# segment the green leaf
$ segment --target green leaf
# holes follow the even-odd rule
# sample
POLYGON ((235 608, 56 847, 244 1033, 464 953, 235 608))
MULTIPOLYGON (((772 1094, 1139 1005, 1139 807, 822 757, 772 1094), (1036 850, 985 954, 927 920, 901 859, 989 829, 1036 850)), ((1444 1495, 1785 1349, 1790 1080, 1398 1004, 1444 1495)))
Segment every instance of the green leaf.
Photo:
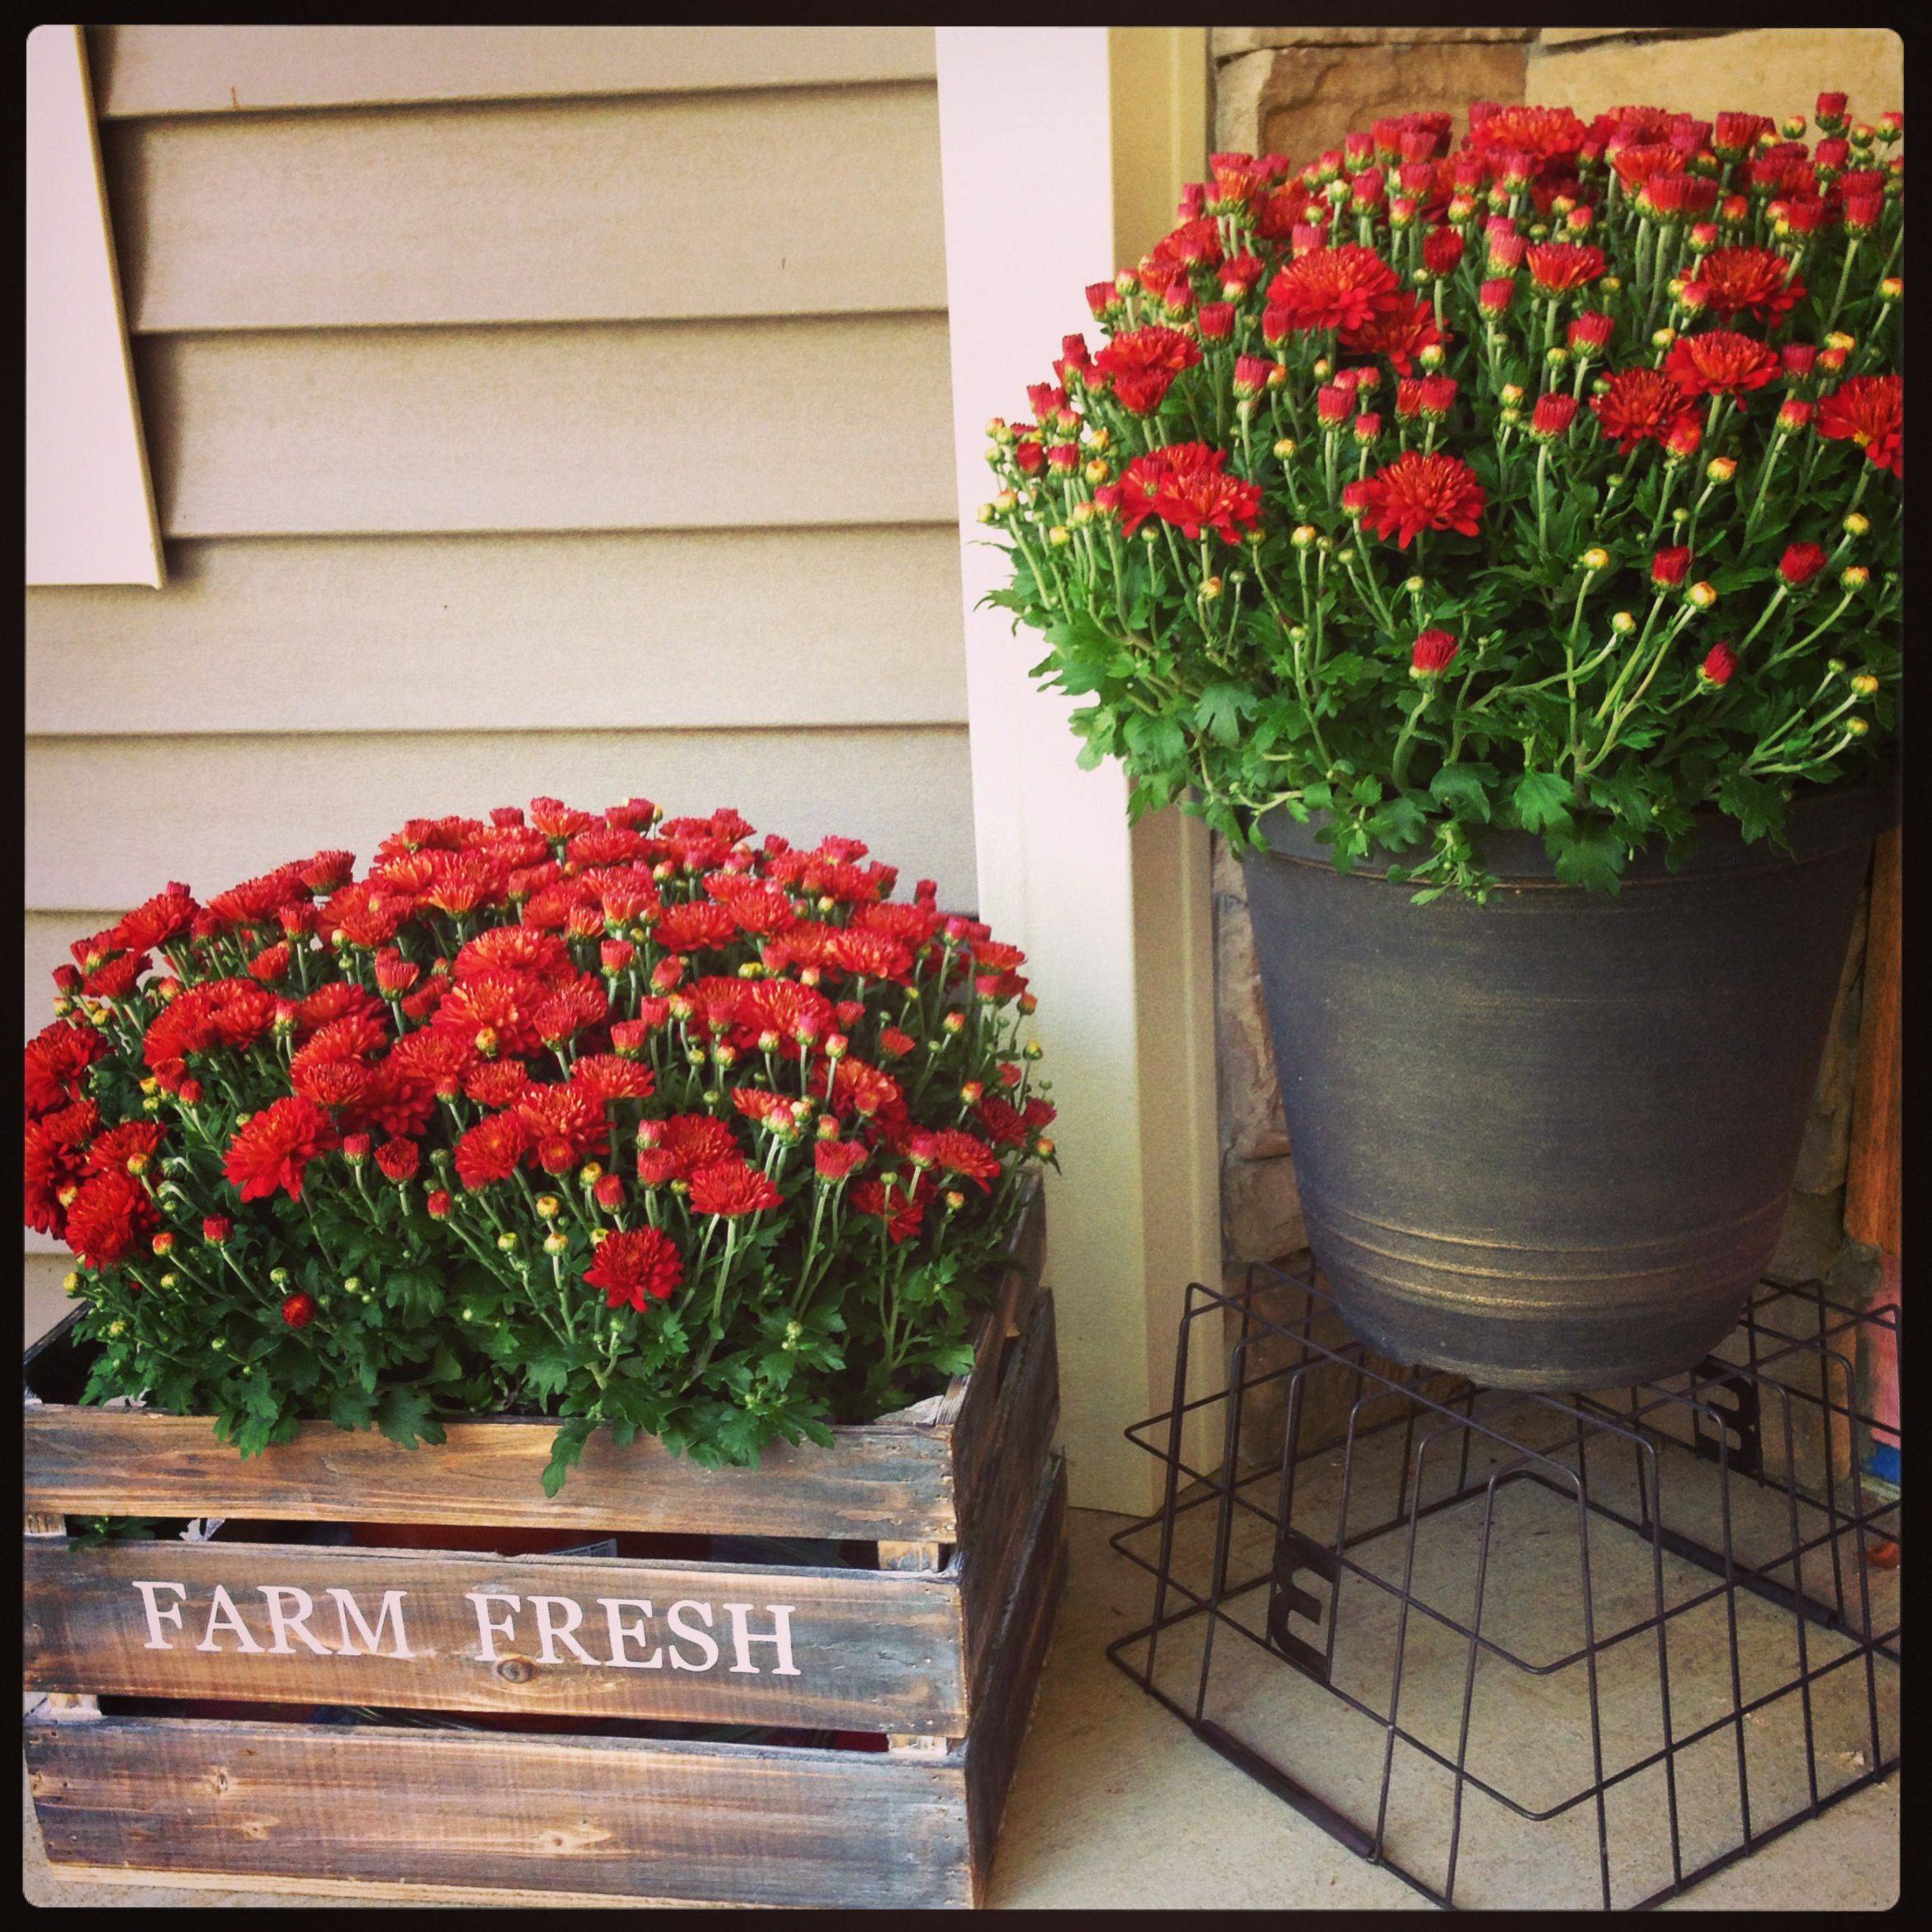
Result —
POLYGON ((346 1430, 366 1429, 372 1424, 375 1410, 373 1401, 359 1386, 346 1386, 336 1390, 332 1395, 329 1405, 329 1418, 337 1428, 346 1430))
POLYGON ((1432 796, 1457 817, 1474 818, 1487 824, 1491 817, 1488 789, 1497 782, 1496 769, 1485 763, 1468 762, 1442 765, 1431 779, 1429 788, 1432 796))
POLYGON ((1123 733, 1129 750, 1142 764, 1155 766, 1181 763, 1186 756, 1186 741, 1181 726, 1172 718, 1137 713, 1127 720, 1123 733))
POLYGON ((594 1423, 588 1418, 573 1418, 564 1423, 553 1440, 551 1456, 541 1477, 546 1497, 554 1498, 563 1487, 570 1469, 577 1465, 594 1423))
POLYGON ((433 1404, 420 1390, 408 1385, 394 1387, 386 1393, 376 1411, 376 1425, 385 1437, 405 1448, 414 1448, 421 1441, 439 1445, 446 1439, 443 1428, 435 1417, 433 1404))
POLYGON ((1196 705, 1195 720, 1215 742, 1232 746, 1240 740, 1242 720, 1253 713, 1257 700, 1253 692, 1242 686, 1224 681, 1210 685, 1202 692, 1196 705))
POLYGON ((559 1340, 550 1339, 528 1352, 523 1359, 523 1376, 532 1393, 542 1402, 561 1395, 579 1364, 577 1353, 559 1340))
POLYGON ((1554 860, 1557 877, 1565 882, 1593 890, 1617 891, 1627 852, 1624 840, 1608 827, 1551 834, 1545 842, 1554 860))
POLYGON ((1569 807, 1573 791, 1570 782, 1552 773, 1529 772, 1518 780, 1511 798, 1518 819, 1524 829, 1533 832, 1562 830, 1573 823, 1569 807))

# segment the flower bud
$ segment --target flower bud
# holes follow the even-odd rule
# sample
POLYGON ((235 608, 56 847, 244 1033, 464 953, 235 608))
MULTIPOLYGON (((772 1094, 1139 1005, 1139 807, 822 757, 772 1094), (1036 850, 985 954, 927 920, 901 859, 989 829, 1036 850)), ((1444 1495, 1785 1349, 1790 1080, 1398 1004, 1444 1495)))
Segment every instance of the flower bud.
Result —
POLYGON ((1786 585, 1793 589, 1802 588, 1811 581, 1825 567, 1828 560, 1825 550, 1815 542, 1792 543, 1785 549, 1778 566, 1779 575, 1786 585))
POLYGON ((1880 688, 1880 681, 1877 676, 1868 671, 1861 671, 1850 680, 1850 688, 1854 694, 1862 698, 1868 698, 1876 695, 1880 688))
POLYGON ((1737 658, 1735 651, 1728 642, 1720 642, 1712 646, 1699 669, 1698 676, 1701 682, 1713 688, 1721 688, 1729 682, 1736 668, 1737 658))
POLYGON ((1611 561, 1608 551, 1599 547, 1593 547, 1583 552, 1580 561, 1584 570, 1597 573, 1608 568, 1611 561))
POLYGON ((1460 644, 1450 633, 1438 629, 1428 629, 1418 634, 1412 646, 1410 674, 1413 678, 1425 681, 1442 678, 1460 651, 1460 644))
POLYGON ((1843 729, 1854 738, 1861 738, 1866 735, 1870 727, 1868 720, 1854 715, 1848 717, 1843 721, 1843 729))
POLYGON ((1717 599, 1717 594, 1714 586, 1707 581, 1700 581, 1690 585, 1684 594, 1686 601, 1698 611, 1705 611, 1713 607, 1717 599))
POLYGON ((1725 457, 1712 458, 1707 466, 1706 472, 1708 480, 1716 484, 1729 483, 1735 476, 1737 468, 1735 459, 1725 457))

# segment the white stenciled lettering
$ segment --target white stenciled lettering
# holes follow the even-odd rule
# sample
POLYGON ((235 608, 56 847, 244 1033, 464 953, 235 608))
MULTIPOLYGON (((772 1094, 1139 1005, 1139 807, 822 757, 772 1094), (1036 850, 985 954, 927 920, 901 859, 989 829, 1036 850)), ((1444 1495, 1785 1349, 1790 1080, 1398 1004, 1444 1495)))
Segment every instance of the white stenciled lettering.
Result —
POLYGON ((291 1636, 296 1637, 313 1654, 327 1656, 334 1654, 307 1628, 307 1619, 314 1612, 314 1603, 309 1593, 296 1586, 258 1586, 267 1604, 269 1620, 271 1654, 294 1655, 294 1647, 288 1641, 291 1636), (286 1605, 291 1602, 295 1606, 292 1614, 286 1605))
POLYGON ((263 1654, 263 1647, 247 1627, 225 1588, 218 1583, 214 1587, 203 1640, 195 1647, 201 1652, 216 1652, 222 1647, 216 1640, 217 1629, 228 1631, 237 1638, 239 1650, 248 1654, 263 1654))
POLYGON ((665 1617, 671 1635, 696 1646, 701 1660, 689 1663, 677 1648, 671 1649, 670 1656, 673 1669, 696 1672, 708 1671, 716 1666, 720 1655, 718 1646, 711 1636, 689 1622, 684 1613, 694 1612, 707 1627, 714 1622, 710 1605, 688 1599, 672 1603, 665 1617))
POLYGON ((494 1640, 499 1636, 514 1641, 514 1616, 523 1603, 520 1596, 500 1592, 475 1590, 464 1593, 474 1607, 477 1619, 481 1661, 493 1664, 500 1660, 494 1640), (489 1607, 493 1602, 508 1604, 511 1614, 500 1621, 492 1618, 489 1607))
POLYGON ((547 1664, 560 1662, 554 1646, 561 1642, 580 1663, 594 1665, 599 1661, 585 1650, 572 1633, 581 1625, 583 1612, 580 1604, 568 1598, 533 1594, 528 1600, 537 1617, 540 1646, 539 1660, 547 1664), (552 1622, 553 1607, 562 1612, 561 1622, 552 1622))
POLYGON ((349 1590, 332 1586, 327 1593, 335 1600, 341 1627, 339 1650, 343 1656, 359 1654, 350 1629, 352 1621, 365 1654, 380 1655, 383 1632, 393 1622, 395 1649, 389 1654, 398 1660, 412 1660, 414 1655, 409 1647, 401 1608, 407 1593, 400 1589, 384 1592, 373 1630, 349 1590))
POLYGON ((733 1674, 759 1674, 749 1655, 752 1642, 772 1645, 777 1656, 770 1674, 780 1675, 801 1675, 793 1663, 789 1622, 793 1607, 781 1605, 768 1606, 774 1627, 769 1634, 753 1634, 747 1625, 753 1608, 751 1604, 727 1603, 722 1607, 731 1619, 735 1660, 731 1668, 733 1674))
POLYGON ((607 1614, 612 1666, 623 1669, 661 1669, 664 1652, 653 1646, 646 1655, 634 1656, 627 1654, 627 1645, 632 1641, 642 1644, 648 1639, 646 1621, 651 1617, 653 1610, 648 1600, 599 1598, 607 1614), (639 1612, 637 1619, 627 1622, 620 1613, 627 1610, 639 1612))
POLYGON ((162 1626, 164 1620, 178 1630, 182 1629, 181 1603, 162 1603, 158 1599, 158 1592, 168 1591, 184 1602, 187 1593, 184 1585, 177 1582, 134 1580, 132 1586, 141 1593, 148 1635, 145 1649, 167 1650, 173 1647, 163 1634, 162 1626))

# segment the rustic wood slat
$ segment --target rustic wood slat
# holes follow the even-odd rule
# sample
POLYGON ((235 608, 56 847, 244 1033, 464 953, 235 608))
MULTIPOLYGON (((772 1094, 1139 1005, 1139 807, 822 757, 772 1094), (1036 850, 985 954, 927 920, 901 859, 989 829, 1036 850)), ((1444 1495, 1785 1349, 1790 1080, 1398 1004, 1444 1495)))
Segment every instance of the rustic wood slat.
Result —
POLYGON ((967 1902, 965 1780, 960 1759, 652 1740, 481 1737, 447 1731, 106 1717, 95 1726, 28 1725, 27 1759, 50 1863, 192 1872, 421 1883, 768 1905, 921 1908, 967 1902))
POLYGON ((30 1538, 23 1547, 26 1688, 185 1698, 206 1698, 905 1732, 944 1738, 964 1733, 966 1711, 959 1583, 952 1577, 758 1565, 676 1565, 588 1557, 536 1559, 225 1542, 112 1542, 89 1546, 30 1538), (255 1650, 213 1608, 220 1586, 255 1650), (267 1588, 284 1618, 298 1617, 299 1629, 275 1628, 267 1588), (347 1591, 359 1624, 331 1591, 347 1591), (401 1626, 383 1618, 386 1595, 401 1626))
POLYGON ((1901 917, 1901 830, 1896 827, 1882 834, 1877 843, 1871 884, 1853 1129, 1847 1177, 1844 1220, 1846 1234, 1895 1257, 1901 1253, 1901 1058, 1902 949, 1901 917))
MULTIPOLYGON (((47 1513, 424 1522, 955 1542, 955 1435, 982 1440, 997 1400, 997 1359, 1005 1347, 1005 1315, 997 1309, 982 1320, 975 1382, 985 1395, 961 1397, 958 1381, 947 1399, 964 1412, 958 1427, 885 1422, 838 1429, 833 1449, 779 1445, 766 1451, 758 1469, 704 1470, 646 1437, 618 1451, 603 1429, 594 1432, 560 1495, 547 1499, 539 1480, 556 1426, 550 1421, 498 1418, 449 1423, 445 1443, 404 1450, 372 1431, 342 1431, 326 1423, 305 1423, 296 1440, 245 1460, 215 1439, 209 1418, 93 1409, 47 1402, 23 1418, 23 1508, 47 1513)), ((1010 1252, 1035 1252, 1032 1222, 1044 1215, 1036 1183, 1017 1219, 1010 1252)))
POLYGON ((1051 1447, 1058 1426, 1056 1338, 1052 1296, 1042 1295, 1027 1333, 1016 1349, 994 1434, 998 1452, 973 1494, 972 1511, 962 1518, 961 1589, 968 1686, 976 1683, 1037 1532, 1039 1491, 1053 1462, 1051 1447))
POLYGON ((973 1903, 982 1904, 1009 1790, 1053 1634, 1054 1616, 1066 1578, 1068 1558, 1065 1536, 1066 1478, 1063 1461, 1056 1457, 1044 1481, 1027 1542, 1028 1559, 1005 1612, 996 1641, 987 1651, 973 1698, 976 1716, 966 1750, 968 1829, 972 1850, 973 1903))

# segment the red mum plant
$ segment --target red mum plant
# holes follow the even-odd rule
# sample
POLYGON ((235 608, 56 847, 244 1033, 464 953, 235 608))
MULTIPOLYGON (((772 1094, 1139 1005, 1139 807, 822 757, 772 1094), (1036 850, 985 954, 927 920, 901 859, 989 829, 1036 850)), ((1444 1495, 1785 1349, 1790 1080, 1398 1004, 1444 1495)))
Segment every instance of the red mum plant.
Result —
MULTIPOLYGON (((24 1050, 26 1219, 73 1248, 82 1337, 98 1347, 88 1398, 132 1395, 175 1413, 210 1413, 245 1454, 286 1438, 305 1415, 379 1427, 403 1442, 439 1437, 437 1415, 509 1406, 561 1420, 547 1485, 555 1490, 594 1423, 651 1432, 706 1461, 751 1461, 770 1440, 814 1438, 935 1391, 963 1361, 968 1326, 1028 1168, 1053 1157, 1035 1049, 1021 1049, 1025 959, 970 916, 941 912, 930 881, 896 901, 897 874, 849 839, 801 850, 727 812, 679 821, 637 799, 598 815, 542 798, 524 811, 412 822, 381 845, 366 874, 338 851, 280 868, 200 904, 179 884, 81 942, 56 976, 56 1018, 24 1050), (971 1104, 998 1089, 1002 1111, 983 1120, 971 1104), (273 992, 249 974, 272 952, 273 992)), ((1151 516, 1172 529, 1241 540, 1260 494, 1206 449, 1171 469, 1151 516)))
MULTIPOLYGON (((1245 850, 1269 811, 1317 821, 1339 868, 1374 855, 1423 892, 1488 893, 1481 848, 1492 829, 1540 833, 1567 883, 1612 890, 1632 854, 1660 840, 1682 845, 1709 809, 1775 839, 1792 795, 1868 771, 1896 721, 1901 490, 1902 122, 1827 116, 1810 146, 1802 127, 1740 109, 1710 119, 1639 105, 1587 117, 1565 108, 1475 103, 1459 147, 1448 116, 1390 116, 1309 161, 1222 154, 1181 201, 1180 225, 1128 272, 1087 291, 1106 341, 1066 338, 1030 397, 1038 423, 991 426, 997 495, 981 514, 1011 545, 1013 581, 996 599, 1049 638, 1042 679, 1082 698, 1070 719, 1094 754, 1125 760, 1134 812, 1178 802, 1245 850)), ((904 1235, 926 1210, 926 1196, 872 1174, 874 1211, 904 1235)))

